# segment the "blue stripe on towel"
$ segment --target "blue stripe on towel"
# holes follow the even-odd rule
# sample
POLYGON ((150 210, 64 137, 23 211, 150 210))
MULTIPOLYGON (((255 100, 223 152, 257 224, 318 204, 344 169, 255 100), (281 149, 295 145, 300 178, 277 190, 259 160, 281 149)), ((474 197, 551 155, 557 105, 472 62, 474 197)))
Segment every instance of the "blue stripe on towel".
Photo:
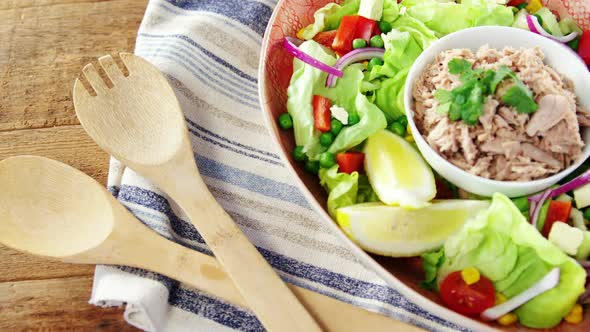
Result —
POLYGON ((169 299, 169 303, 174 306, 190 312, 194 313, 221 324, 241 331, 252 332, 256 332, 265 331, 261 324, 253 314, 249 312, 223 302, 208 296, 201 292, 195 292, 179 287, 176 291, 172 293, 169 299))
POLYGON ((216 77, 215 83, 221 82, 226 83, 233 88, 237 88, 247 96, 257 99, 258 96, 256 84, 240 77, 236 74, 225 67, 210 59, 200 52, 196 52, 193 47, 187 46, 188 49, 178 46, 178 43, 166 42, 162 42, 162 40, 147 40, 142 40, 141 44, 138 44, 135 50, 137 54, 160 53, 179 55, 178 58, 183 59, 194 68, 204 69, 216 77), (184 57, 180 56, 181 53, 184 57))
POLYGON ((189 37, 185 35, 179 34, 157 34, 139 33, 138 36, 139 39, 137 43, 139 44, 142 37, 153 38, 167 39, 169 38, 182 40, 186 42, 199 49, 208 56, 232 71, 241 77, 253 82, 257 83, 257 79, 245 73, 238 68, 232 65, 226 61, 221 58, 217 56, 195 41, 189 37))
POLYGON ((260 35, 264 35, 267 23, 272 15, 272 9, 265 4, 253 1, 237 0, 165 0, 169 3, 177 7, 185 10, 204 11, 212 12, 226 16, 249 27, 260 35))
POLYGON ((202 175, 214 178, 237 186, 263 195, 296 204, 307 209, 311 209, 311 207, 304 197, 295 186, 280 182, 249 172, 236 168, 227 165, 205 157, 200 155, 196 155, 197 164, 202 175))
MULTIPOLYGON (((458 328, 457 326, 421 308, 408 300, 398 292, 389 287, 351 278, 335 272, 296 260, 261 247, 257 247, 266 260, 275 268, 287 274, 327 286, 355 297, 384 302, 396 307, 403 308, 408 311, 425 317, 444 326, 458 328)), ((162 196, 142 188, 125 185, 121 187, 119 199, 141 205, 166 215, 170 221, 173 230, 180 236, 201 243, 205 243, 193 225, 177 217, 173 212, 167 200, 162 196)))
POLYGON ((245 149, 250 151, 259 153, 273 158, 279 160, 281 160, 279 156, 273 153, 263 150, 258 149, 226 138, 226 137, 219 135, 201 126, 187 118, 185 118, 188 124, 201 131, 208 135, 228 143, 245 149))

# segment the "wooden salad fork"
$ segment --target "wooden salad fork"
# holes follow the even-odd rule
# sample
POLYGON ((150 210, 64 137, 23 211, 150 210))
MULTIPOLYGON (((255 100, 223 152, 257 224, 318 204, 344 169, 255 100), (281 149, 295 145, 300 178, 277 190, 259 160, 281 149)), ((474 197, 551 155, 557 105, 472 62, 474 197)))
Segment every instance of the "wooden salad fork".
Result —
POLYGON ((105 82, 91 63, 83 67, 83 74, 93 91, 86 90, 80 79, 76 79, 73 90, 73 100, 77 116, 90 137, 102 148, 124 164, 151 181, 172 198, 183 210, 202 236, 245 300, 268 331, 321 331, 320 327, 230 217, 216 201, 201 178, 197 169, 183 113, 174 92, 166 79, 155 66, 135 55, 122 53, 120 57, 129 74, 124 74, 111 56, 103 56, 97 60, 111 82, 105 82))

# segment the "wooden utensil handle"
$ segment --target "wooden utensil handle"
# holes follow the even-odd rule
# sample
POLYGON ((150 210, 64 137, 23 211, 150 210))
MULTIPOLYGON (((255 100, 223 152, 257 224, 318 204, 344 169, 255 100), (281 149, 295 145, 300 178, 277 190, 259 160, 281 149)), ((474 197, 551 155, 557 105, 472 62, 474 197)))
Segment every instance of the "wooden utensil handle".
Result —
MULTIPOLYGON (((150 255, 142 255, 146 260, 142 267, 168 276, 209 294, 220 298, 225 301, 248 309, 248 305, 218 262, 212 257, 184 247, 160 237, 154 233, 160 239, 150 242, 152 248, 143 247, 150 255), (159 262, 156 266, 153 262, 159 262)), ((290 289, 325 331, 341 332, 346 331, 363 331, 369 329, 373 332, 407 331, 411 332, 423 330, 403 322, 380 315, 302 288, 288 284, 290 289)))
POLYGON ((177 201, 194 224, 229 276, 235 283, 238 290, 266 328, 271 331, 321 331, 318 325, 268 263, 225 211, 218 204, 208 191, 204 198, 203 193, 200 189, 201 196, 199 200, 195 200, 193 195, 183 195, 181 199, 177 201))

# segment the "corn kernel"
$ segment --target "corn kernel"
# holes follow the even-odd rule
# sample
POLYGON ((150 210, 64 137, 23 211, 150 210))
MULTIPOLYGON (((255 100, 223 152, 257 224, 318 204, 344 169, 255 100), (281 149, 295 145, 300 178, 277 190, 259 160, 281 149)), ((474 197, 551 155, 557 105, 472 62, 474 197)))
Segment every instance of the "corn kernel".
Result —
POLYGON ((412 136, 412 133, 410 124, 408 124, 406 129, 406 133, 407 132, 409 136, 412 136))
POLYGON ((300 39, 304 39, 303 36, 303 35, 305 28, 300 29, 296 34, 296 37, 300 39))
POLYGON ((495 304, 498 305, 507 301, 507 299, 504 295, 500 293, 496 293, 495 300, 495 304))
POLYGON ((461 275, 463 280, 464 280, 467 285, 471 285, 479 281, 480 279, 480 275, 479 271, 475 268, 474 267, 470 267, 461 271, 461 275))
POLYGON ((583 310, 581 305, 580 304, 576 304, 572 309, 564 318, 565 321, 572 324, 577 324, 581 322, 583 318, 583 310))
POLYGON ((543 6, 540 0, 531 0, 527 6, 525 8, 530 14, 534 14, 535 13, 543 7, 543 6))
POLYGON ((409 142, 411 143, 414 142, 413 136, 409 135, 407 136, 405 136, 404 139, 409 142))
POLYGON ((508 313, 497 319, 499 320, 497 320, 500 325, 504 326, 508 326, 513 324, 517 322, 517 316, 513 313, 508 313))

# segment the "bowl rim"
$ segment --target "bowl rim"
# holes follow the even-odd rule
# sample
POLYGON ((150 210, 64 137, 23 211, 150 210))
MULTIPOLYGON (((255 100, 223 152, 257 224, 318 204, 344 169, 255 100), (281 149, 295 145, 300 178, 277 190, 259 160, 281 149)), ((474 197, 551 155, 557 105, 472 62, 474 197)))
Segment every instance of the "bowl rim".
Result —
MULTIPOLYGON (((347 245, 347 246, 366 268, 371 269, 379 276, 391 287, 406 297, 417 305, 434 314, 459 326, 478 331, 498 331, 497 329, 478 321, 463 315, 457 313, 431 300, 409 287, 388 271, 357 245, 347 236, 316 200, 297 173, 285 152, 281 147, 281 142, 278 136, 273 133, 272 129, 275 124, 275 120, 271 115, 266 97, 266 93, 267 85, 265 80, 266 72, 265 59, 267 55, 270 33, 273 28, 273 24, 278 14, 279 10, 287 0, 279 0, 275 7, 267 25, 261 46, 258 71, 258 92, 260 105, 263 111, 266 127, 272 139, 274 145, 280 149, 279 154, 282 161, 295 180, 296 184, 314 210, 320 215, 320 219, 322 219, 340 240, 347 245)), ((400 318, 404 317, 403 313, 400 318)))
MULTIPOLYGON (((406 78, 406 83, 410 82, 413 84, 406 84, 404 90, 404 107, 408 122, 412 130, 412 136, 415 141, 420 141, 423 147, 419 144, 417 144, 422 155, 426 154, 421 150, 424 148, 428 149, 436 160, 444 164, 446 168, 460 176, 464 177, 469 181, 476 181, 484 185, 492 187, 502 187, 509 188, 513 190, 525 190, 535 186, 547 186, 556 183, 571 173, 583 164, 590 156, 590 142, 584 142, 585 144, 582 154, 577 161, 559 172, 548 177, 527 181, 508 181, 491 179, 470 173, 453 164, 445 158, 439 153, 426 141, 417 127, 414 120, 414 105, 412 93, 413 86, 418 77, 431 62, 426 62, 420 67, 414 66, 425 58, 431 57, 433 50, 450 40, 460 38, 461 36, 475 34, 499 34, 503 33, 510 36, 515 34, 527 35, 527 37, 535 40, 539 43, 547 45, 554 43, 555 48, 561 50, 558 52, 567 53, 570 51, 559 43, 529 31, 512 27, 500 26, 480 26, 465 29, 454 32, 444 36, 430 45, 420 54, 411 67, 406 78)), ((578 57, 579 66, 585 66, 578 57)), ((480 47, 486 44, 483 40, 480 47)))

